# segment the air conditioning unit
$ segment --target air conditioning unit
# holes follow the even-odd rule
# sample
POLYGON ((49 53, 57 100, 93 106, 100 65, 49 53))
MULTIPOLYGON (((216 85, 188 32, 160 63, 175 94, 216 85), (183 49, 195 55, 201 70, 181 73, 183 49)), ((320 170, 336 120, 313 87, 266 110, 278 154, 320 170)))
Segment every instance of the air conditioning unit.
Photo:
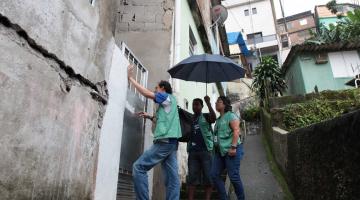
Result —
POLYGON ((326 53, 317 53, 315 56, 315 63, 318 64, 324 64, 328 62, 328 57, 326 53))

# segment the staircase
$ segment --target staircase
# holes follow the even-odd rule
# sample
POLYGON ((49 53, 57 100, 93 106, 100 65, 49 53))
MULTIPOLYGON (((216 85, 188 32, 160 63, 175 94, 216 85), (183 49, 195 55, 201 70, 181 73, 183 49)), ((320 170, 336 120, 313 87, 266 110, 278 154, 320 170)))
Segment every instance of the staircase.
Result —
MULTIPOLYGON (((196 189, 194 197, 195 200, 205 200, 205 187, 201 185, 199 186, 197 186, 196 189)), ((187 185, 186 183, 182 183, 182 185, 180 193, 180 200, 187 200, 188 198, 187 185)), ((220 199, 218 195, 217 189, 213 188, 212 195, 211 194, 211 199, 220 199)), ((226 177, 226 172, 225 171, 222 175, 222 178, 225 183, 226 177)), ((225 184, 225 188, 227 185, 229 184, 225 184)))

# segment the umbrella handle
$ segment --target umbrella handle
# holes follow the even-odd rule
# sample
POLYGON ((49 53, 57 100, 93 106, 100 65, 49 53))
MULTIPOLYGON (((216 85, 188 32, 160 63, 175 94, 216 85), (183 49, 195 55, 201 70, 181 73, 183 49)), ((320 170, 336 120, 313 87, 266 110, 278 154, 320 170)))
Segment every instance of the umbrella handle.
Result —
POLYGON ((207 82, 206 84, 206 97, 207 95, 207 82))

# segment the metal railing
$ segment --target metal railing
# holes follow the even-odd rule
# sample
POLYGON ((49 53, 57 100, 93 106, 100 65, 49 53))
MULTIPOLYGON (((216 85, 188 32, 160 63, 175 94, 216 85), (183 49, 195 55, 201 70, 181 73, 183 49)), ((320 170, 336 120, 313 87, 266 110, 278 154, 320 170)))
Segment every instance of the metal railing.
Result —
POLYGON ((255 44, 255 43, 257 44, 265 42, 274 41, 278 40, 277 39, 276 34, 274 34, 272 35, 264 36, 253 39, 255 38, 253 38, 245 40, 246 44, 251 45, 251 44, 255 44))
MULTIPOLYGON (((148 71, 140 61, 134 54, 127 46, 123 41, 121 44, 121 48, 122 52, 130 63, 134 65, 136 67, 135 71, 134 76, 133 78, 140 84, 145 87, 147 87, 148 77, 148 71)), ((136 94, 143 100, 145 100, 145 97, 140 94, 136 89, 136 88, 129 84, 129 90, 133 91, 136 94)))

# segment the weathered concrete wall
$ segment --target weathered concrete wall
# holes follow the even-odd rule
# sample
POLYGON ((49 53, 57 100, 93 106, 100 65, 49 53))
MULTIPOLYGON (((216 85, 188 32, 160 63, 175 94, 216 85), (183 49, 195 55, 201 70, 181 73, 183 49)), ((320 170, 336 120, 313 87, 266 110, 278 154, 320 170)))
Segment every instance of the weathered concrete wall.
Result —
POLYGON ((360 110, 332 120, 313 125, 302 129, 299 129, 289 134, 288 139, 288 177, 290 187, 296 199, 360 199, 360 177, 358 173, 360 169, 360 110))
POLYGON ((152 89, 161 79, 165 80, 169 80, 169 75, 167 72, 170 66, 172 31, 174 7, 174 0, 146 0, 126 1, 122 0, 120 3, 120 11, 118 12, 116 34, 116 41, 118 44, 123 40, 127 45, 149 70, 149 78, 148 87, 152 89))
POLYGON ((287 169, 288 155, 288 132, 277 127, 273 127, 272 130, 271 140, 272 142, 272 151, 275 159, 282 172, 285 173, 287 169))
POLYGON ((276 127, 271 128, 271 115, 265 112, 262 113, 262 120, 263 130, 267 139, 270 143, 275 159, 285 176, 295 199, 360 199, 360 194, 359 185, 360 179, 358 175, 360 168, 360 110, 346 114, 340 117, 327 121, 296 130, 288 133, 276 127))
POLYGON ((94 194, 100 130, 106 102, 106 84, 98 83, 108 79, 114 42, 112 38, 114 21, 111 16, 116 10, 116 1, 97 1, 94 8, 88 1, 45 1, 37 0, 33 1, 3 0, 0 4, 0 125, 1 129, 0 140, 0 170, 0 199, 92 199, 94 194))
POLYGON ((112 0, 96 2, 95 6, 90 5, 89 1, 85 0, 80 1, 64 0, 45 1, 41 0, 27 1, 17 0, 2 0, 0 3, 0 13, 11 21, 24 29, 30 37, 34 39, 39 45, 56 56, 65 63, 73 68, 76 73, 80 74, 94 82, 96 82, 104 80, 104 66, 110 65, 112 46, 108 44, 112 35, 114 28, 114 23, 113 19, 116 11, 117 5, 116 1, 112 0))

